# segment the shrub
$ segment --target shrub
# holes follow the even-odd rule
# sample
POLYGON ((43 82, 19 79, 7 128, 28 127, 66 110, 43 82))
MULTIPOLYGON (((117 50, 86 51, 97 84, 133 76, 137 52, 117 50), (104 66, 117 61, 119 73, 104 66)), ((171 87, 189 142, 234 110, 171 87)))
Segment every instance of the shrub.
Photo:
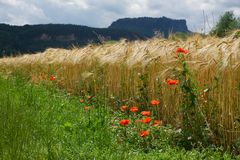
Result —
POLYGON ((228 11, 224 13, 220 18, 218 22, 215 27, 211 30, 210 34, 213 35, 217 35, 219 37, 224 37, 228 32, 238 28, 240 28, 240 23, 239 18, 236 18, 233 13, 232 11, 228 11))

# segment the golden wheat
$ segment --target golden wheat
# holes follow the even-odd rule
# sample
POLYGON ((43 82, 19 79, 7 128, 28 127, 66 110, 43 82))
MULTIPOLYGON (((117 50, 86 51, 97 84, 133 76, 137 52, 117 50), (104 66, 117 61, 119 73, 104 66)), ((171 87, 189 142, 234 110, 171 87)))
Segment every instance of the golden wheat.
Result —
POLYGON ((113 96, 122 99, 128 99, 138 95, 138 86, 142 83, 139 79, 138 74, 146 73, 148 78, 148 93, 149 98, 156 98, 161 100, 161 110, 159 110, 159 116, 163 119, 165 123, 170 123, 176 126, 178 125, 179 115, 178 107, 179 103, 179 93, 175 87, 171 89, 164 83, 165 79, 176 76, 171 72, 176 63, 176 55, 175 51, 177 47, 182 47, 189 50, 190 54, 187 58, 187 62, 194 74, 194 77, 199 86, 199 90, 202 94, 203 107, 201 109, 205 116, 211 130, 217 134, 215 142, 230 146, 240 137, 240 123, 237 121, 240 117, 240 38, 235 38, 233 33, 232 35, 222 39, 211 37, 204 38, 198 35, 193 36, 184 41, 169 40, 155 38, 145 41, 139 41, 129 42, 122 40, 114 44, 94 45, 89 45, 83 48, 72 48, 71 50, 59 49, 48 49, 42 53, 0 59, 0 68, 5 74, 20 71, 30 76, 43 74, 48 75, 55 75, 58 80, 58 84, 68 90, 68 92, 73 92, 80 95, 82 91, 88 91, 94 94, 101 92, 107 97, 113 96))

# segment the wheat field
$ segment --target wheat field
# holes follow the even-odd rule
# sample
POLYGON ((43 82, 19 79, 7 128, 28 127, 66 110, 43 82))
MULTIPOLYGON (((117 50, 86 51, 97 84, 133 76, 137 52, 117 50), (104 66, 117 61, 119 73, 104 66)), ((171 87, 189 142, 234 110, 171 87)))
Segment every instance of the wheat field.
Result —
MULTIPOLYGON (((169 123, 178 128, 181 117, 178 107, 181 99, 182 94, 176 86, 168 86, 165 81, 168 78, 177 77, 171 70, 178 69, 175 48, 182 47, 188 50, 189 54, 186 58, 194 80, 198 86, 200 110, 204 115, 206 123, 211 131, 214 143, 223 145, 226 147, 232 147, 240 137, 240 38, 235 37, 236 33, 234 33, 226 38, 204 37, 197 35, 191 36, 186 40, 176 39, 178 40, 155 38, 144 41, 135 41, 131 42, 124 40, 111 44, 95 45, 89 45, 83 48, 75 47, 69 50, 63 49, 48 49, 42 53, 21 55, 16 57, 7 57, 0 59, 0 72, 7 74, 11 74, 19 71, 29 77, 29 80, 33 80, 37 83, 43 79, 51 75, 55 75, 57 85, 61 88, 66 89, 68 93, 79 95, 86 94, 95 95, 100 94, 106 98, 113 98, 122 101, 127 99, 130 106, 136 103, 134 99, 139 93, 139 87, 143 82, 139 79, 139 75, 145 75, 146 81, 147 99, 160 99, 160 104, 159 115, 165 124, 169 123)), ((116 107, 116 104, 109 103, 109 107, 116 107)))

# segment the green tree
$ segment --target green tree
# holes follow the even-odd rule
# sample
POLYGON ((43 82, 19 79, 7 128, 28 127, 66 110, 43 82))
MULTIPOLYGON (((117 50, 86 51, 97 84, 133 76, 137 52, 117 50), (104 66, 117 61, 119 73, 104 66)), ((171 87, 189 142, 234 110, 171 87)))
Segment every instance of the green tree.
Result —
POLYGON ((240 22, 238 17, 238 19, 235 17, 233 12, 232 11, 228 11, 224 13, 220 18, 218 22, 215 27, 211 30, 210 34, 213 35, 217 35, 219 37, 224 37, 228 32, 238 28, 240 28, 240 22))

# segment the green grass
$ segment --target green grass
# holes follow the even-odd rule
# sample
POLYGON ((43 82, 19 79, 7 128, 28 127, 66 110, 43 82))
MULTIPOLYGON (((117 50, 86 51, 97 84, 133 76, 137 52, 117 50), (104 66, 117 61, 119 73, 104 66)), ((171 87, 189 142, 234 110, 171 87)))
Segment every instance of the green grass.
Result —
POLYGON ((84 110, 85 104, 81 104, 78 97, 69 96, 63 91, 56 89, 51 83, 47 84, 33 84, 29 83, 20 76, 10 77, 0 76, 0 159, 6 160, 37 159, 88 159, 110 159, 114 160, 131 159, 174 159, 178 160, 183 159, 231 159, 230 155, 217 148, 207 148, 200 151, 196 149, 189 151, 179 148, 173 148, 169 146, 165 146, 161 149, 151 150, 147 153, 139 148, 133 148, 131 144, 123 143, 118 143, 115 141, 117 137, 111 130, 111 110, 107 107, 96 101, 93 106, 89 111, 84 110))

